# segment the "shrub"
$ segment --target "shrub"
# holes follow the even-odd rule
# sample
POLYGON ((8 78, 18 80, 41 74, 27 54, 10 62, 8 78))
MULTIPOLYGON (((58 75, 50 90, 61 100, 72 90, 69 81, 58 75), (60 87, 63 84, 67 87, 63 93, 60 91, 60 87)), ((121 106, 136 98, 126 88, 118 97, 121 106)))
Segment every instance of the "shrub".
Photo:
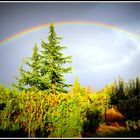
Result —
POLYGON ((121 113, 126 117, 126 119, 132 120, 136 120, 137 121, 140 117, 140 107, 139 109, 140 103, 140 80, 137 76, 134 80, 129 80, 128 83, 123 83, 125 82, 121 79, 119 79, 118 83, 119 84, 115 83, 113 88, 112 89, 110 104, 116 106, 117 108, 120 112, 121 113))

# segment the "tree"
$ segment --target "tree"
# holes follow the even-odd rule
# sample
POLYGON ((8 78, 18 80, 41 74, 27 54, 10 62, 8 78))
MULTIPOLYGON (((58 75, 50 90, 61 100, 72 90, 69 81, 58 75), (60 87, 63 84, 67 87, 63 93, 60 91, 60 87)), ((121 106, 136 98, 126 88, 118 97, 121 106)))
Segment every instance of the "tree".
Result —
POLYGON ((53 24, 51 24, 49 29, 48 43, 47 43, 44 41, 43 40, 41 44, 42 48, 41 53, 42 53, 41 58, 42 60, 41 75, 46 78, 43 79, 46 79, 48 84, 48 88, 50 93, 54 93, 58 91, 61 92, 66 92, 68 91, 64 88, 72 85, 68 84, 65 83, 64 74, 70 72, 72 69, 72 67, 64 67, 64 64, 73 62, 71 60, 71 56, 64 56, 62 52, 61 51, 67 47, 65 47, 60 45, 60 42, 61 38, 56 35, 55 29, 53 24))
POLYGON ((67 47, 65 47, 60 45, 60 42, 61 38, 57 36, 56 32, 55 32, 53 24, 51 24, 49 28, 50 29, 48 39, 48 43, 42 40, 41 46, 42 48, 39 55, 38 50, 36 43, 33 49, 33 53, 31 59, 29 56, 28 60, 23 59, 25 60, 23 62, 27 65, 29 66, 29 70, 24 70, 22 65, 19 70, 20 72, 20 78, 16 77, 17 81, 18 79, 18 83, 16 86, 14 83, 14 86, 20 90, 47 90, 49 94, 50 93, 62 92, 66 92, 68 91, 64 88, 71 86, 71 84, 67 84, 65 83, 64 74, 70 72, 72 69, 72 67, 65 67, 63 66, 67 63, 71 63, 71 56, 64 56, 62 52, 61 51, 67 47))
POLYGON ((20 73, 20 77, 18 78, 19 77, 14 77, 17 79, 18 83, 19 84, 13 84, 13 86, 17 88, 19 90, 37 90, 41 88, 42 87, 41 82, 40 68, 41 64, 40 56, 38 52, 38 48, 37 44, 35 44, 33 50, 33 52, 32 57, 29 57, 25 59, 23 59, 23 62, 28 66, 28 70, 26 70, 23 68, 23 64, 19 69, 20 73))

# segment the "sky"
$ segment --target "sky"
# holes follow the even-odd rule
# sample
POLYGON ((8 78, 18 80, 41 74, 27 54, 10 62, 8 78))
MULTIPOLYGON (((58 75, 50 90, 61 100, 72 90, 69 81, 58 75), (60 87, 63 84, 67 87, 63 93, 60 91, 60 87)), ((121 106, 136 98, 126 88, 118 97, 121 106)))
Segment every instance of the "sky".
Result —
MULTIPOLYGON (((10 36, 29 28, 36 26, 53 22, 59 22, 68 21, 66 22, 75 21, 84 21, 88 24, 66 24, 58 25, 56 23, 55 29, 58 36, 62 37, 61 45, 68 47, 62 52, 67 56, 72 56, 72 63, 69 65, 73 67, 72 73, 66 74, 65 77, 67 83, 73 83, 75 79, 77 75, 82 86, 90 86, 94 89, 100 90, 106 85, 112 83, 118 76, 123 77, 125 81, 132 79, 140 75, 140 39, 138 38, 140 35, 140 3, 104 2, 100 3, 96 2, 42 2, 44 3, 34 2, 14 3, 0 3, 0 41, 10 36), (100 23, 104 25, 111 25, 115 28, 108 28, 103 26, 99 26, 92 24, 87 23, 92 22, 100 23), (122 32, 118 30, 120 28, 126 31, 122 32)), ((18 37, 10 41, 0 45, 0 84, 7 86, 11 86, 11 83, 16 83, 14 76, 19 76, 19 71, 18 69, 23 63, 22 59, 26 57, 30 57, 35 43, 40 47, 41 40, 45 40, 47 43, 47 38, 49 29, 46 27, 28 33, 18 37)))

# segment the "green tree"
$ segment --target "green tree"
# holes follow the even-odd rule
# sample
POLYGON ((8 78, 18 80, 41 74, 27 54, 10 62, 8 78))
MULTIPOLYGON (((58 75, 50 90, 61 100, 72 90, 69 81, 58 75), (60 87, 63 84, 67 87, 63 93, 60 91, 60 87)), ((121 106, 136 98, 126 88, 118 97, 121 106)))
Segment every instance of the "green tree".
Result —
POLYGON ((22 90, 47 90, 49 94, 50 93, 63 92, 67 92, 66 87, 68 87, 72 85, 70 84, 66 84, 65 81, 64 74, 70 72, 72 69, 72 67, 65 67, 65 64, 73 62, 71 60, 71 56, 64 56, 62 52, 61 51, 67 47, 65 47, 60 45, 60 41, 58 40, 62 39, 56 35, 55 29, 53 24, 51 24, 49 30, 50 28, 48 39, 48 43, 47 43, 44 41, 43 40, 41 44, 42 50, 41 50, 39 55, 38 51, 38 48, 36 44, 35 45, 33 49, 33 52, 32 57, 28 57, 28 60, 24 59, 24 61, 23 61, 29 68, 29 70, 24 70, 22 65, 19 70, 20 72, 20 78, 16 77, 17 81, 18 79, 18 84, 13 84, 17 89, 22 90))
POLYGON ((18 82, 17 84, 13 84, 13 86, 17 88, 19 90, 39 90, 42 86, 41 82, 42 78, 41 80, 40 69, 41 65, 40 56, 38 52, 38 48, 37 44, 35 44, 33 50, 33 52, 32 57, 28 57, 25 59, 23 59, 24 65, 25 63, 28 67, 29 68, 25 69, 24 70, 23 65, 19 68, 20 76, 21 77, 15 77, 18 82))
POLYGON ((49 90, 47 91, 51 93, 62 92, 66 92, 68 91, 64 88, 71 86, 70 84, 66 84, 65 81, 64 74, 72 71, 72 67, 65 67, 65 64, 73 62, 71 60, 71 56, 64 56, 64 55, 61 51, 67 47, 65 47, 60 45, 60 43, 61 37, 58 37, 55 31, 54 25, 52 23, 49 28, 49 31, 48 42, 42 41, 41 45, 42 47, 41 53, 42 65, 41 70, 41 74, 46 80, 43 82, 47 81, 48 88, 49 90))

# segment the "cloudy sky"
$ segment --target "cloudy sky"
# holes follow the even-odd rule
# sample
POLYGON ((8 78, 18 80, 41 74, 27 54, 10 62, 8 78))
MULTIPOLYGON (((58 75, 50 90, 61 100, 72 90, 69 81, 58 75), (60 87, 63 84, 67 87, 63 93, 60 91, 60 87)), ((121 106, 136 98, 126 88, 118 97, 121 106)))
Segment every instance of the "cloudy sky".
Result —
MULTIPOLYGON (((0 41, 8 37, 26 29, 32 28, 32 27, 53 22, 74 21, 78 21, 93 22, 100 23, 104 25, 111 25, 115 28, 108 28, 104 26, 98 26, 95 24, 68 24, 56 25, 56 31, 58 35, 62 37, 61 44, 68 47, 64 50, 64 54, 72 56, 72 61, 73 70, 72 74, 65 75, 66 79, 68 83, 73 83, 77 75, 80 82, 84 87, 90 85, 94 89, 101 89, 107 84, 111 83, 120 76, 124 78, 126 81, 133 78, 138 75, 140 75, 140 38, 139 40, 140 32, 140 3, 118 3, 110 2, 103 3, 87 2, 56 2, 42 3, 36 2, 38 3, 0 3, 0 41), (119 28, 123 29, 126 32, 120 32, 119 28)), ((6 86, 10 86, 11 82, 17 83, 13 76, 19 75, 18 69, 22 63, 22 58, 32 55, 32 48, 36 42, 40 48, 40 43, 41 39, 47 41, 48 31, 48 27, 27 33, 10 41, 0 45, 0 83, 6 86)))

